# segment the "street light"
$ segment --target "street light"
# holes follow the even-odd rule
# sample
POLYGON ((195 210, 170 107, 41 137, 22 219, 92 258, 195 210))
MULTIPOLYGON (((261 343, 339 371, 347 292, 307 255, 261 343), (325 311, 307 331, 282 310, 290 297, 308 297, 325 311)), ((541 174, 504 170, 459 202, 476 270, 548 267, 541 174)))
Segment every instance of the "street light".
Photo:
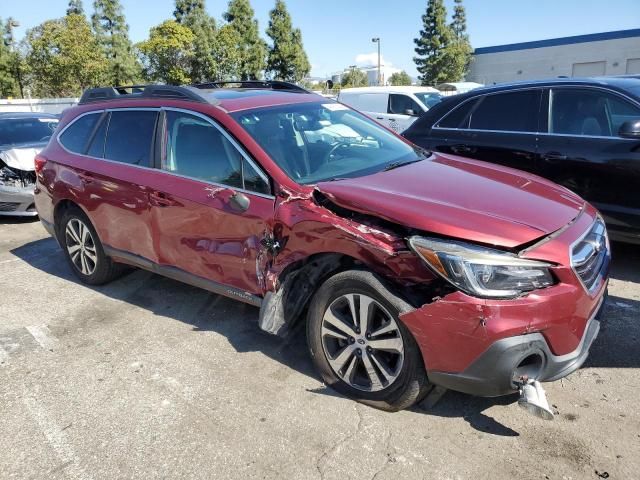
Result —
POLYGON ((380 38, 376 37, 371 39, 373 43, 377 43, 378 51, 378 62, 377 81, 377 85, 380 86, 381 84, 381 45, 380 38))

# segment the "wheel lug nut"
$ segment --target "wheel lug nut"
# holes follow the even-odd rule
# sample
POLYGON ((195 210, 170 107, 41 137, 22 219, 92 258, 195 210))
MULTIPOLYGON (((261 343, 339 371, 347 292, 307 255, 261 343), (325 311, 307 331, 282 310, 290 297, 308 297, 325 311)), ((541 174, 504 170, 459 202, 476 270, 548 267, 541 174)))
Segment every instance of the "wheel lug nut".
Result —
POLYGON ((349 341, 351 344, 355 343, 355 338, 351 337, 350 336, 349 341))
POLYGON ((371 334, 367 332, 366 334, 366 338, 369 339, 371 338, 371 334))
POLYGON ((361 356, 362 355, 362 351, 359 347, 356 352, 358 356, 361 356))
POLYGON ((372 348, 368 346, 367 348, 367 352, 371 353, 372 352, 372 348))

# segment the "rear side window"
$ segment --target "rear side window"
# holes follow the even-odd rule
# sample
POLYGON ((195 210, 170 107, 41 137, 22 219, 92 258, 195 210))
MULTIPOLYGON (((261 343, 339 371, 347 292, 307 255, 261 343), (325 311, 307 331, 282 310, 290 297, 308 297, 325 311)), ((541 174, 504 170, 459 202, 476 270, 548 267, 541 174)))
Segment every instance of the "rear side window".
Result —
POLYGON ((470 129, 503 131, 524 132, 535 132, 538 128, 538 116, 540 101, 540 90, 526 90, 528 91, 511 92, 487 95, 482 98, 480 104, 471 114, 470 129))
POLYGON ((410 97, 406 95, 398 94, 390 94, 389 97, 388 113, 393 114, 407 115, 410 109, 414 115, 422 113, 422 109, 415 100, 410 97))
POLYGON ((60 143, 68 150, 74 153, 80 154, 84 154, 87 144, 96 125, 101 116, 101 112, 84 115, 78 118, 66 128, 60 137, 60 143))
POLYGON ((460 105, 448 114, 439 122, 438 127, 443 128, 468 128, 468 120, 470 113, 477 102, 477 99, 473 99, 465 102, 461 105, 460 105))
POLYGON ((109 121, 104 149, 104 158, 119 162, 147 167, 151 166, 152 150, 152 143, 156 120, 157 112, 153 111, 134 110, 128 111, 112 111, 109 121))
POLYGON ((181 112, 166 111, 166 132, 163 142, 162 169, 196 179, 249 190, 260 193, 269 193, 269 188, 267 183, 222 132, 210 122, 201 117, 181 112))

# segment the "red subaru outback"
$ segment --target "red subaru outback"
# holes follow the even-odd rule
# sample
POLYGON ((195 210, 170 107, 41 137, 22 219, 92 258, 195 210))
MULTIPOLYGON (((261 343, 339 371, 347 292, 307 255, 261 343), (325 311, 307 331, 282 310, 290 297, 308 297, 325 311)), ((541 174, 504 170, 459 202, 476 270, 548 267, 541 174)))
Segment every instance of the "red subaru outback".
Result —
POLYGON ((434 384, 477 395, 494 396, 512 393, 532 381, 553 381, 581 367, 599 330, 598 316, 606 290, 610 257, 606 229, 596 209, 568 190, 533 175, 483 162, 421 150, 352 109, 289 84, 277 82, 246 82, 231 84, 214 83, 190 87, 159 86, 89 89, 77 107, 67 110, 53 139, 36 159, 36 205, 42 223, 59 242, 71 268, 82 281, 96 285, 112 280, 126 263, 260 307, 259 326, 270 333, 284 334, 298 321, 306 322, 309 351, 324 381, 344 394, 381 408, 396 410, 413 405, 434 384))

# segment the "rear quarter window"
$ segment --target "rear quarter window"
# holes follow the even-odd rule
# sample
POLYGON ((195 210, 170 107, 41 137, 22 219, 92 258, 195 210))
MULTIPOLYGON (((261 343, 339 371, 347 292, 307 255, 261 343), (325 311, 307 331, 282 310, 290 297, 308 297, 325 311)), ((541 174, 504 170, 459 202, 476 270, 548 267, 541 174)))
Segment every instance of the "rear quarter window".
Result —
POLYGON ((68 150, 74 153, 81 154, 85 153, 86 147, 92 133, 101 115, 101 112, 96 112, 94 113, 85 114, 73 120, 69 126, 65 128, 59 138, 60 143, 68 150))

